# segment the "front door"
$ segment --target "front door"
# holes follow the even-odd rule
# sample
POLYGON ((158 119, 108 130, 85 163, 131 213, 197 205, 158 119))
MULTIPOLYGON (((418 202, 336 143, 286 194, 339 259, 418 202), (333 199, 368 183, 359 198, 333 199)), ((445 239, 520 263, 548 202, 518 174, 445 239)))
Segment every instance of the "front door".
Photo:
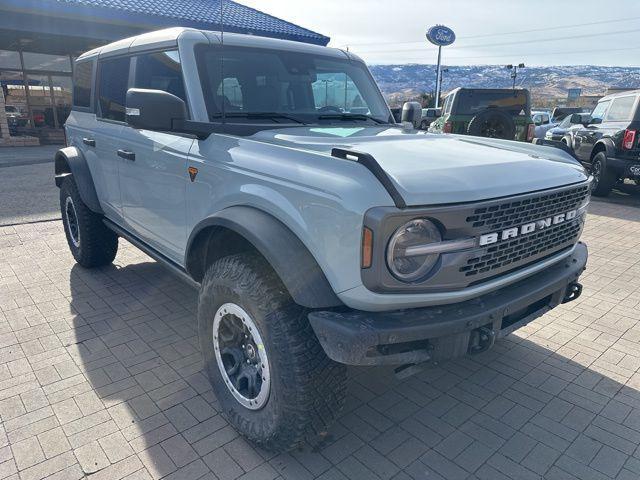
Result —
POLYGON ((590 161, 592 151, 596 142, 601 136, 601 129, 600 125, 604 118, 609 107, 610 101, 601 101, 594 109, 591 115, 591 123, 581 128, 576 131, 574 141, 574 150, 577 157, 584 161, 590 161))
POLYGON ((120 162, 116 154, 116 148, 124 126, 125 114, 125 102, 128 80, 130 59, 126 57, 99 60, 97 75, 98 76, 96 101, 97 111, 93 132, 89 131, 82 138, 83 146, 86 151, 95 152, 95 162, 90 164, 94 182, 106 216, 117 223, 122 223, 121 195, 119 177, 120 162))
MULTIPOLYGON (((183 136, 170 133, 134 129, 125 125, 116 148, 120 163, 120 184, 124 217, 127 227, 131 232, 163 254, 179 264, 183 262, 187 239, 186 232, 185 190, 189 181, 187 158, 194 140, 183 136)), ((132 87, 163 90, 173 94, 185 100, 184 85, 177 51, 143 53, 132 59, 132 87)))

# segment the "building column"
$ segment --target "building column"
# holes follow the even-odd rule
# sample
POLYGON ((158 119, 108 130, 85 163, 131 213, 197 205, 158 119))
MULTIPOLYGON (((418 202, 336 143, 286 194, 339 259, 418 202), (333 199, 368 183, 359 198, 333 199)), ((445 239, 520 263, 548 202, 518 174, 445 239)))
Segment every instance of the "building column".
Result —
POLYGON ((7 144, 9 143, 10 134, 5 110, 5 102, 4 91, 0 87, 0 145, 4 143, 7 144))

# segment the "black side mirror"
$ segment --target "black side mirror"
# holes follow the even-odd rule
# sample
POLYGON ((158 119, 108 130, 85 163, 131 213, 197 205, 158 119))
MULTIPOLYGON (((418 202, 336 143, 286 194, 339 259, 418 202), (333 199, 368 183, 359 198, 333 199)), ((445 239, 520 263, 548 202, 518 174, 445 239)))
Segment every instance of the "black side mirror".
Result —
POLYGON ((403 104, 401 120, 403 122, 410 122, 416 129, 420 126, 422 115, 422 107, 420 103, 416 102, 406 102, 403 104))
POLYGON ((137 129, 142 129, 164 131, 170 131, 174 129, 174 124, 186 120, 187 116, 187 111, 185 102, 180 98, 165 91, 148 89, 131 88, 127 91, 126 100, 126 120, 129 125, 137 129))

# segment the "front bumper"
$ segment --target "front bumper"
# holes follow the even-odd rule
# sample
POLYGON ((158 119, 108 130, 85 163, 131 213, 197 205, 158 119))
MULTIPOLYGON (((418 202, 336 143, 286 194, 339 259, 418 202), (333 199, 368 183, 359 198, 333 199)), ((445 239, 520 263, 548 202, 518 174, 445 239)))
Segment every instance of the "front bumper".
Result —
POLYGON ((525 325, 563 302, 577 298, 576 283, 586 264, 588 254, 586 244, 578 243, 571 255, 548 268, 523 280, 474 299, 455 304, 382 312, 367 312, 355 310, 316 311, 309 313, 309 320, 326 354, 336 362, 353 365, 411 364, 443 360, 485 350, 492 345, 494 339, 504 336, 525 325))

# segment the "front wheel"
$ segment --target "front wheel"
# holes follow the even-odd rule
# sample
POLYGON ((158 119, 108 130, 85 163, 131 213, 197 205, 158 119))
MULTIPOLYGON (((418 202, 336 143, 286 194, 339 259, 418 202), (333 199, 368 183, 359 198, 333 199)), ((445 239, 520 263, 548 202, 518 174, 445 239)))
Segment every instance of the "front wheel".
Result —
POLYGON ((591 163, 591 173, 593 177, 592 188, 592 193, 594 196, 605 197, 609 195, 618 178, 616 174, 606 167, 606 152, 598 152, 594 157, 591 163))
POLYGON ((304 441, 314 442, 319 439, 344 405, 346 384, 346 367, 332 361, 326 356, 307 319, 307 310, 295 304, 277 276, 263 258, 255 254, 237 254, 217 260, 208 269, 202 282, 198 308, 198 330, 206 369, 214 391, 230 423, 244 436, 270 450, 285 451, 296 447, 304 441))

